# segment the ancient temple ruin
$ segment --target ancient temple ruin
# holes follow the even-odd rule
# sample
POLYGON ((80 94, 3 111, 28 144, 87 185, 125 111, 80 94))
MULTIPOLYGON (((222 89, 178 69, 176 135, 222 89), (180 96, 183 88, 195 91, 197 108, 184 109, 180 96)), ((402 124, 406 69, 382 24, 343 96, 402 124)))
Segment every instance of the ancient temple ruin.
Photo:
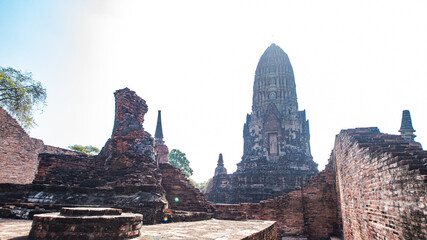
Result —
POLYGON ((112 134, 99 154, 95 156, 50 147, 39 147, 39 142, 31 139, 14 119, 1 109, 0 121, 6 125, 1 127, 10 132, 0 146, 2 150, 8 154, 4 159, 2 154, 1 163, 14 163, 15 169, 0 172, 6 175, 13 175, 4 183, 0 183, 0 210, 2 215, 29 218, 35 213, 56 211, 69 206, 114 207, 144 215, 144 224, 152 224, 161 222, 166 213, 170 215, 170 219, 181 220, 197 220, 211 218, 208 213, 211 209, 204 196, 198 189, 192 186, 181 171, 167 162, 167 147, 164 143, 161 128, 161 120, 159 111, 159 125, 154 139, 143 127, 144 118, 148 108, 146 102, 130 89, 126 88, 115 91, 115 101, 116 99, 115 118, 112 134), (23 184, 19 181, 13 181, 27 171, 32 176, 30 184, 23 184), (33 157, 30 168, 25 160, 20 158, 22 151, 33 157), (201 211, 197 214, 179 213, 174 210, 189 211, 201 211), (20 153, 15 154, 15 145, 21 145, 20 153), (53 152, 43 152, 45 148, 53 152), (15 136, 13 132, 21 133, 15 136), (181 201, 175 202, 175 197, 181 201))
MULTIPOLYGON (((203 194, 190 183, 183 173, 168 162, 168 148, 165 144, 160 110, 154 139, 142 126, 148 107, 145 101, 128 88, 115 91, 116 105, 115 121, 112 134, 99 155, 93 156, 45 145, 41 140, 31 138, 7 112, 0 107, 0 218, 34 218, 33 228, 29 235, 45 239, 46 234, 85 234, 91 237, 99 234, 134 237, 140 227, 142 235, 149 237, 180 237, 184 239, 195 239, 183 234, 182 229, 199 239, 215 239, 213 233, 232 231, 247 239, 297 239, 326 240, 333 236, 348 239, 427 239, 426 215, 427 211, 427 153, 416 140, 409 110, 403 110, 399 135, 381 133, 377 127, 344 129, 337 134, 328 163, 323 171, 317 173, 317 165, 313 162, 310 151, 308 122, 303 111, 298 111, 294 77, 288 57, 279 47, 273 44, 265 52, 261 58, 256 71, 254 86, 253 108, 244 125, 244 154, 236 172, 228 175, 224 164, 225 157, 220 153, 209 198, 217 203, 208 202, 203 194), (87 208, 94 208, 103 218, 111 207, 123 209, 123 213, 133 212, 143 214, 143 226, 140 225, 141 217, 130 219, 129 224, 113 229, 107 221, 76 225, 79 219, 67 220, 71 217, 67 207, 81 207, 75 213, 85 219, 87 208), (146 226, 166 219, 170 222, 188 222, 146 226), (50 223, 60 223, 64 231, 49 227, 50 223), (209 219, 212 215, 216 219, 195 223, 189 221, 209 219), (248 232, 248 225, 259 226, 255 231, 248 232), (218 224, 219 220, 244 220, 243 222, 228 221, 218 224), (97 230, 104 227, 110 230, 101 233, 97 230), (226 228, 233 225, 236 229, 226 228), (39 213, 46 213, 43 218, 39 213)), ((114 219, 121 219, 123 215, 115 210, 114 219)))
POLYGON ((297 99, 296 86, 292 66, 287 55, 279 46, 272 44, 265 51, 261 57, 255 72, 255 78, 253 88, 253 96, 252 113, 247 115, 243 129, 244 147, 242 161, 237 164, 237 172, 228 175, 215 171, 212 190, 208 193, 208 200, 219 203, 229 203, 256 202, 282 195, 302 186, 318 172, 317 165, 313 160, 310 149, 310 142, 309 123, 306 119, 305 110, 299 112, 297 99))
POLYGON ((279 235, 292 237, 298 239, 311 239, 326 240, 333 236, 349 239, 427 239, 426 219, 427 199, 427 151, 423 150, 420 143, 415 142, 413 138, 406 138, 404 130, 414 131, 411 122, 409 111, 404 111, 402 120, 401 135, 383 134, 377 127, 348 129, 342 130, 336 135, 335 142, 329 161, 324 170, 308 181, 304 186, 284 195, 256 203, 226 204, 215 204, 215 218, 223 219, 244 220, 257 219, 274 220, 278 222, 279 235))

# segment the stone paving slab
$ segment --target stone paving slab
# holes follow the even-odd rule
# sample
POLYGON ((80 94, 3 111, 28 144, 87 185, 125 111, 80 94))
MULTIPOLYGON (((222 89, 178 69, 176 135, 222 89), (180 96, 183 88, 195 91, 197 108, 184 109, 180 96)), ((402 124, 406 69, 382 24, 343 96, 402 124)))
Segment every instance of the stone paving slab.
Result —
POLYGON ((0 240, 6 240, 10 239, 17 240, 22 240, 27 239, 32 224, 32 220, 7 219, 1 219, 0 217, 0 240))
POLYGON ((183 222, 152 225, 143 225, 141 229, 141 240, 184 240, 182 239, 189 240, 231 240, 242 239, 267 228, 274 224, 274 221, 259 221, 255 220, 247 221, 242 221, 220 220, 213 219, 209 220, 192 222, 183 222))
MULTIPOLYGON (((191 222, 185 222, 150 225, 143 225, 141 229, 141 236, 137 239, 142 240, 174 240, 178 239, 193 240, 231 240, 242 239, 267 228, 274 224, 274 221, 242 221, 220 220, 212 219, 210 220, 191 222)), ((0 219, 0 240, 26 240, 31 228, 32 220, 0 219)))

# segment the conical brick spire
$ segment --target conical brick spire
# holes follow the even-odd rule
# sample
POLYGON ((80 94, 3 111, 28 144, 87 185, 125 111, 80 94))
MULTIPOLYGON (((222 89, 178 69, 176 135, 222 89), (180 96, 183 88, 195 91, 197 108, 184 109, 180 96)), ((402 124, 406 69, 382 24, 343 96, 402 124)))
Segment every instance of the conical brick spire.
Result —
POLYGON ((414 133, 415 131, 413 127, 409 110, 404 110, 402 114, 402 119, 401 126, 399 131, 404 139, 408 141, 414 141, 414 139, 416 136, 414 133))
POLYGON ((168 148, 163 140, 162 122, 161 119, 161 110, 158 110, 158 116, 156 129, 155 134, 155 141, 154 141, 156 160, 157 158, 158 163, 169 163, 169 159, 168 156, 169 152, 168 148))
POLYGON ((259 60, 255 74, 255 77, 253 91, 253 99, 252 112, 258 115, 262 115, 265 114, 270 104, 274 103, 282 114, 289 114, 289 111, 294 112, 298 110, 296 88, 293 69, 288 56, 280 47, 273 43, 265 51, 259 60))
POLYGON ((155 134, 155 138, 161 140, 163 139, 162 125, 161 118, 161 110, 158 110, 158 116, 156 129, 155 134))
POLYGON ((225 167, 224 166, 223 157, 221 152, 219 155, 218 163, 217 166, 215 170, 215 176, 222 174, 227 174, 227 171, 225 167))

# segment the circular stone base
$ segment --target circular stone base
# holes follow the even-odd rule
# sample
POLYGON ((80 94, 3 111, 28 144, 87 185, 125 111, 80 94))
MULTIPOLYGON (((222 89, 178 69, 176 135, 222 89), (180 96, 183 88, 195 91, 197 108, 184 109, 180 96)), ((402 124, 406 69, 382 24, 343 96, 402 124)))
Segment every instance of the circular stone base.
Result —
POLYGON ((60 213, 50 213, 34 215, 32 227, 29 235, 29 239, 60 239, 65 240, 70 239, 79 239, 83 240, 96 239, 131 239, 139 236, 143 218, 141 214, 125 213, 121 213, 121 209, 97 208, 63 208, 60 213), (115 215, 112 213, 120 213, 115 215))

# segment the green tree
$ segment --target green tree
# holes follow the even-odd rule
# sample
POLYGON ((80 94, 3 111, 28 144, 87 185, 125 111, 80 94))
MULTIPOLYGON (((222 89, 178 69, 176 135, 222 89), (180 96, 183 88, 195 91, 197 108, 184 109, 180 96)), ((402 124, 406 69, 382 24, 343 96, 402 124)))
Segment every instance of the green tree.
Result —
POLYGON ((181 170, 186 176, 188 178, 193 174, 193 170, 191 169, 189 160, 186 158, 185 153, 181 152, 181 151, 176 149, 172 149, 169 154, 169 162, 174 166, 181 170))
POLYGON ((201 183, 197 183, 197 188, 199 188, 199 189, 202 193, 206 194, 209 189, 210 188, 212 184, 213 178, 210 178, 210 179, 206 181, 201 183))
POLYGON ((6 68, 0 67, 0 107, 4 107, 26 130, 29 130, 36 125, 33 116, 33 108, 40 105, 44 106, 46 98, 46 91, 43 87, 40 82, 33 80, 31 73, 23 73, 10 67, 6 68))
POLYGON ((97 154, 101 151, 99 149, 95 147, 90 145, 87 146, 77 145, 78 144, 70 146, 68 148, 74 151, 80 152, 91 155, 97 154))

